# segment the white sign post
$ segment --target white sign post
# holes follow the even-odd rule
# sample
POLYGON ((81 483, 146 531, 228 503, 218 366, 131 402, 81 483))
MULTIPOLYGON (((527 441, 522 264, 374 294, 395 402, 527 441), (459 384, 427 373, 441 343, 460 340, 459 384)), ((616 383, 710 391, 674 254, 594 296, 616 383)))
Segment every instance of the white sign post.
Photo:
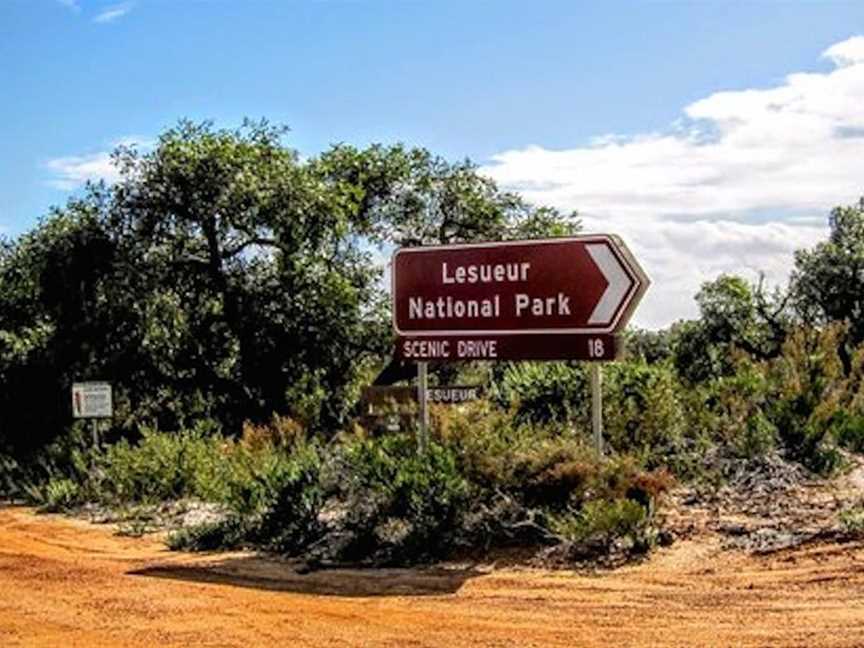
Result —
POLYGON ((592 416, 592 427, 595 447, 598 455, 603 456, 603 427, 602 404, 602 366, 596 363, 591 365, 591 382, 592 404, 591 408, 592 416))
POLYGON ((72 401, 73 417, 77 419, 91 419, 94 447, 99 445, 98 418, 111 418, 113 414, 113 407, 112 388, 109 382, 86 382, 72 384, 72 401))

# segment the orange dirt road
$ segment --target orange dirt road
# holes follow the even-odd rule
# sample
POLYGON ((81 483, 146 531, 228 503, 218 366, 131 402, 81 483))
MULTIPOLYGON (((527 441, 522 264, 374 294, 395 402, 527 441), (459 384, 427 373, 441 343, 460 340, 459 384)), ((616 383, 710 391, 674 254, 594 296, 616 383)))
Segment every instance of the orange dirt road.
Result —
POLYGON ((683 542, 657 553, 649 562, 595 576, 524 569, 330 570, 299 576, 286 564, 245 554, 188 555, 167 552, 158 540, 116 537, 109 528, 8 507, 0 509, 0 646, 247 646, 520 646, 660 646, 864 646, 864 544, 822 545, 760 557, 720 551, 711 539, 683 542))

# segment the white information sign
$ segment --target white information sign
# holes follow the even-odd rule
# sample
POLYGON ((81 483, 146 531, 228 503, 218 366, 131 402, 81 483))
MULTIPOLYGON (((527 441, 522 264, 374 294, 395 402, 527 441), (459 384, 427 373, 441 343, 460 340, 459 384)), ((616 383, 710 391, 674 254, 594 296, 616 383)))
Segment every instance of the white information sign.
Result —
POLYGON ((107 418, 113 415, 112 389, 110 384, 105 382, 86 382, 84 383, 74 383, 72 387, 72 397, 73 417, 78 418, 107 418))

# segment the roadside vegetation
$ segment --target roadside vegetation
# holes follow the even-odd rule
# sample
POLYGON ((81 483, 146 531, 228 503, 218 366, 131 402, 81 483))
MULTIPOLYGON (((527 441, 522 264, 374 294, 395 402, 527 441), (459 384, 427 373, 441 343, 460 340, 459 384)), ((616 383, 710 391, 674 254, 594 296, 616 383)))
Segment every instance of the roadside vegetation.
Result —
MULTIPOLYGON (((711 489, 723 480, 720 464, 777 455, 818 475, 835 475, 864 443, 864 202, 832 211, 829 239, 797 254, 789 286, 771 289, 732 275, 707 282, 696 297, 701 316, 657 332, 629 331, 625 359, 604 368, 605 457, 591 448, 587 366, 576 363, 511 363, 432 366, 433 381, 489 384, 484 400, 433 409, 430 450, 419 455, 409 416, 395 432, 361 417, 361 387, 411 380, 413 367, 392 361, 388 303, 376 254, 394 246, 569 234, 580 230, 575 215, 532 206, 480 176, 469 162, 450 164, 419 148, 337 146, 315 158, 303 159, 283 144, 284 131, 259 122, 231 131, 185 122, 163 134, 153 151, 120 148, 115 154, 122 176, 116 186, 92 186, 0 252, 0 495, 36 504, 47 511, 74 511, 88 506, 127 512, 128 532, 147 531, 146 515, 171 501, 208 514, 170 533, 169 546, 188 549, 255 547, 302 558, 312 565, 333 563, 406 564, 515 546, 560 562, 633 557, 664 541, 661 510, 664 494, 681 483, 711 489), (72 422, 68 394, 73 381, 110 380, 115 390, 115 417, 95 448, 84 422, 72 422)), ((850 529, 861 528, 859 510, 843 520, 850 529)))

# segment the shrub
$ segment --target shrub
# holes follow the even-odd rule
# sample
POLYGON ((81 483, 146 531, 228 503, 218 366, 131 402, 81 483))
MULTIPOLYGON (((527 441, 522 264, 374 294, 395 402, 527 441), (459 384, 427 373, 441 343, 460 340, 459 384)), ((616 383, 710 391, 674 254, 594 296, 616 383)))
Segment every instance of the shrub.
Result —
POLYGON ((838 354, 844 328, 836 324, 820 329, 800 329, 789 336, 783 346, 783 353, 768 365, 766 372, 772 393, 768 415, 776 427, 783 442, 796 458, 809 468, 825 475, 834 471, 843 463, 833 435, 831 422, 838 410, 842 409, 846 394, 846 388, 841 361, 838 354))
POLYGON ((559 363, 518 363, 504 365, 500 377, 496 382, 495 393, 500 404, 513 409, 516 424, 563 422, 575 422, 583 424, 588 421, 590 404, 589 383, 584 364, 559 363))
POLYGON ((109 447, 98 461, 100 475, 98 493, 100 499, 118 502, 154 502, 192 497, 219 501, 223 496, 222 474, 225 464, 225 452, 222 438, 218 436, 206 436, 200 428, 168 434, 144 428, 140 441, 134 446, 124 439, 109 447))
POLYGON ((375 439, 359 439, 348 444, 344 456, 344 492, 352 511, 348 526, 355 537, 345 550, 346 556, 383 549, 388 552, 393 560, 408 561, 439 556, 448 548, 459 525, 469 493, 468 483, 458 469, 455 455, 451 449, 438 443, 431 443, 426 453, 419 455, 413 439, 406 435, 394 434, 375 439))
MULTIPOLYGON (((211 500, 227 505, 233 513, 223 522, 209 522, 178 533, 171 543, 177 547, 206 550, 218 547, 231 548, 247 542, 263 546, 279 553, 292 554, 302 549, 319 537, 321 529, 318 518, 323 498, 320 483, 320 455, 315 445, 296 442, 295 446, 278 448, 271 443, 256 443, 249 446, 242 444, 224 444, 214 471, 222 478, 221 488, 197 491, 197 496, 215 495, 211 500)), ((205 472, 210 473, 214 468, 211 464, 205 462, 205 472)), ((200 475, 192 483, 202 482, 200 475)))
POLYGON ((742 433, 735 440, 734 446, 738 454, 745 458, 752 458, 766 454, 775 447, 778 434, 777 428, 762 411, 758 411, 747 419, 742 433))
POLYGON ((234 515, 220 521, 206 522, 190 527, 180 529, 171 533, 166 541, 170 550, 211 551, 222 549, 237 549, 245 543, 250 532, 247 522, 243 517, 234 515))
POLYGON ((65 478, 53 479, 45 484, 42 494, 41 510, 48 512, 57 512, 66 510, 80 503, 81 490, 77 482, 65 478))
MULTIPOLYGON (((50 444, 34 455, 24 458, 6 457, 0 453, 0 496, 12 499, 21 499, 35 505, 42 505, 45 501, 45 486, 53 480, 67 479, 82 485, 90 472, 92 462, 89 449, 82 433, 83 426, 75 424, 68 429, 65 434, 58 437, 50 444)), ((87 497, 86 493, 82 493, 82 497, 87 497)))
POLYGON ((842 529, 849 535, 858 536, 864 535, 864 505, 860 503, 843 511, 839 515, 839 522, 842 529))
POLYGON ((609 445, 617 451, 641 454, 650 465, 663 465, 678 447, 684 432, 685 415, 680 395, 680 387, 676 381, 674 372, 669 365, 621 364, 609 366, 604 374, 604 435, 609 445))
POLYGON ((864 452, 864 414, 853 413, 846 410, 842 410, 835 413, 829 423, 832 434, 839 445, 852 451, 858 453, 864 452))
POLYGON ((771 399, 770 384, 765 375, 763 366, 742 360, 732 375, 714 379, 700 387, 696 398, 690 399, 688 412, 691 428, 698 430, 713 441, 740 457, 751 458, 769 451, 777 445, 778 430, 766 413, 771 399))
POLYGON ((625 455, 616 455, 607 460, 600 459, 584 436, 561 424, 539 425, 515 424, 505 413, 490 411, 482 403, 459 411, 437 412, 434 420, 436 429, 444 444, 452 447, 460 462, 460 470, 470 482, 485 490, 505 491, 522 499, 529 505, 559 507, 587 496, 605 497, 610 489, 622 496, 628 488, 618 489, 619 484, 628 484, 644 475, 654 475, 658 485, 649 495, 655 498, 672 483, 672 476, 663 470, 645 472, 635 458, 625 455))
POLYGON ((484 488, 521 489, 531 478, 558 463, 569 461, 594 461, 593 452, 581 436, 564 424, 533 424, 516 422, 509 413, 491 408, 487 403, 480 402, 459 408, 433 408, 433 429, 444 445, 450 447, 458 458, 460 470, 468 480, 484 488))
POLYGON ((244 423, 241 442, 244 447, 253 451, 267 450, 271 448, 291 448, 306 440, 306 430, 300 423, 289 417, 285 417, 274 414, 270 422, 266 424, 254 424, 248 421, 244 423))
POLYGON ((644 541, 648 518, 648 511, 638 503, 628 499, 590 500, 576 513, 569 512, 550 516, 550 526, 553 531, 567 540, 576 544, 595 543, 607 545, 619 538, 628 537, 636 543, 644 541))
POLYGON ((321 461, 314 446, 306 446, 276 461, 268 472, 259 472, 256 476, 263 488, 258 495, 261 518, 254 535, 255 539, 269 548, 283 554, 295 553, 317 540, 321 532, 319 514, 323 501, 323 494, 320 482, 321 461))

